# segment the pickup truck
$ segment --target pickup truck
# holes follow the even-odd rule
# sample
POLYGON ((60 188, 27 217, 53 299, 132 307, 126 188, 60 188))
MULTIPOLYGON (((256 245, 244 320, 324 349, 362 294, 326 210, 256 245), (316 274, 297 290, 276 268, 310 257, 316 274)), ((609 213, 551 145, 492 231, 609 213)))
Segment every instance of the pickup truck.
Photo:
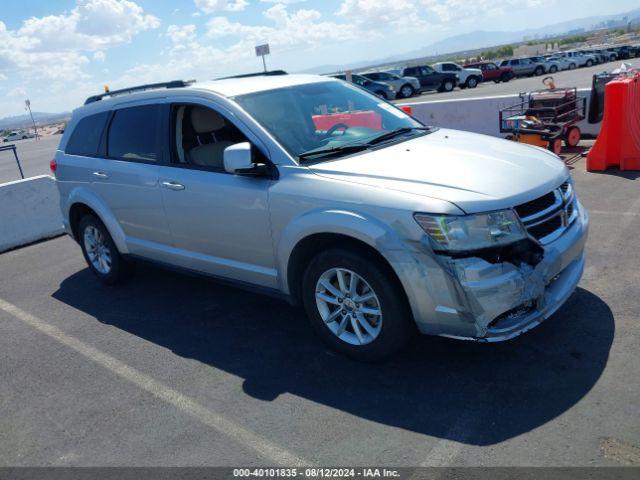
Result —
POLYGON ((483 74, 481 70, 477 68, 470 68, 464 67, 452 62, 439 62, 432 65, 434 70, 441 73, 453 73, 459 75, 459 87, 463 89, 466 88, 475 88, 483 79, 483 74))
POLYGON ((476 69, 480 69, 482 73, 483 81, 488 81, 492 80, 496 83, 507 82, 515 76, 512 67, 501 67, 492 62, 477 62, 475 63, 469 63, 464 65, 465 68, 476 69))
POLYGON ((423 90, 437 90, 442 92, 445 91, 447 92, 452 91, 459 82, 459 76, 455 73, 444 73, 438 72, 430 66, 426 65, 424 66, 415 66, 402 68, 399 72, 399 75, 403 77, 414 77, 418 79, 423 90))

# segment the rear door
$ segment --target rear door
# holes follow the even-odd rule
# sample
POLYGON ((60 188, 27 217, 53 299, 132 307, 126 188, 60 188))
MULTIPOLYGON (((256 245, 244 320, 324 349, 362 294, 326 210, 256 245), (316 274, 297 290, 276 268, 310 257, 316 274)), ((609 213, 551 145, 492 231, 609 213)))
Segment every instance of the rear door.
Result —
POLYGON ((171 243, 171 238, 163 207, 158 180, 159 176, 159 168, 158 163, 161 159, 160 136, 160 104, 144 104, 117 108, 112 112, 103 142, 104 156, 93 159, 91 175, 92 188, 106 203, 125 233, 127 245, 132 253, 156 259, 162 259, 162 253, 171 243))

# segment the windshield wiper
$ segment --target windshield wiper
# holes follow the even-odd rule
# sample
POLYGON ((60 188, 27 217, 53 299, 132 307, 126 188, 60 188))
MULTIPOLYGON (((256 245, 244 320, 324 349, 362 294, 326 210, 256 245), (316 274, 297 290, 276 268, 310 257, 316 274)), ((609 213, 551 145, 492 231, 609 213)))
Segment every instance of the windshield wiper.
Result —
POLYGON ((339 153, 350 153, 357 152, 365 150, 369 148, 369 144, 358 143, 356 144, 349 144, 327 148, 311 150, 298 155, 299 160, 303 160, 308 159, 312 157, 319 156, 324 156, 339 153))
POLYGON ((381 134, 370 139, 367 143, 369 145, 374 145, 396 137, 416 130, 427 131, 432 129, 429 127, 400 127, 387 132, 381 134))

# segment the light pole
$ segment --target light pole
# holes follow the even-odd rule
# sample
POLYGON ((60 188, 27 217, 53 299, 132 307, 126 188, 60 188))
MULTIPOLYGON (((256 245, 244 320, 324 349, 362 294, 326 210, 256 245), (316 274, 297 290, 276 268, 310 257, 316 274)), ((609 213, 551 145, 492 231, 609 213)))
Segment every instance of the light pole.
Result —
POLYGON ((27 109, 28 110, 33 124, 36 140, 39 140, 39 135, 37 129, 36 123, 33 116, 30 106, 30 100, 26 98, 25 103, 25 109, 27 109))

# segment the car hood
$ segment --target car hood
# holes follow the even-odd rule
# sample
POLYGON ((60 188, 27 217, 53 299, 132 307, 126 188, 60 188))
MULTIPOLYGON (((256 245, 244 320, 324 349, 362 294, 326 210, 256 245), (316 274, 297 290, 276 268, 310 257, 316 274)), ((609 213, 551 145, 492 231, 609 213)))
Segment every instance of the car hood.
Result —
POLYGON ((333 179, 361 184, 444 200, 454 204, 467 213, 474 213, 512 207, 538 197, 558 187, 568 176, 568 171, 563 162, 550 152, 543 149, 483 135, 447 129, 439 129, 432 133, 382 148, 338 159, 315 164, 308 167, 316 174, 333 179))
POLYGON ((475 68, 464 68, 465 71, 469 73, 478 74, 482 74, 482 73, 481 69, 475 68))

